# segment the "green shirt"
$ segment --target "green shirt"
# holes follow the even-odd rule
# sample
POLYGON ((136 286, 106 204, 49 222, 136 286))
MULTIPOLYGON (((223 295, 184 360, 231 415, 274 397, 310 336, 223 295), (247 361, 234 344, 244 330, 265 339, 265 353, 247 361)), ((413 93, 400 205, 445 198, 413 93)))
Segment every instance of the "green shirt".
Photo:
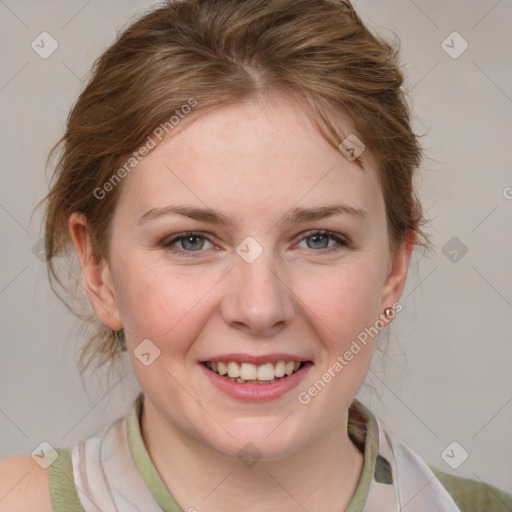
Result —
MULTIPOLYGON (((147 451, 141 434, 140 421, 143 404, 143 393, 141 392, 134 401, 126 418, 129 449, 138 471, 153 496, 164 512, 184 512, 166 487, 155 467, 147 451)), ((435 468, 431 468, 462 512, 512 512, 512 496, 492 486, 469 479, 457 477, 440 471, 435 468)), ((363 451, 364 459, 362 472, 359 484, 346 512, 363 512, 372 481, 393 486, 393 480, 389 462, 378 454, 378 427, 375 418, 363 405, 355 400, 354 404, 365 419, 367 428, 366 437, 359 448, 363 451)), ((49 468, 50 488, 54 512, 84 512, 74 483, 71 456, 71 449, 57 449, 58 457, 49 468)), ((358 445, 354 436, 349 429, 349 437, 358 445)))

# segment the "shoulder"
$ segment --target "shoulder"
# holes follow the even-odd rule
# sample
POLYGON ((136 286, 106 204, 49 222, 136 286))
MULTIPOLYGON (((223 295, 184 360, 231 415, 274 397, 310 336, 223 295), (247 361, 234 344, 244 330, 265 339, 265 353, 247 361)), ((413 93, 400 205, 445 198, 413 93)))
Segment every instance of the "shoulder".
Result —
POLYGON ((451 497, 460 512, 512 512, 512 495, 496 487, 481 481, 457 476, 441 471, 434 465, 429 463, 423 459, 404 443, 395 434, 380 426, 379 433, 384 434, 379 438, 383 441, 383 445, 388 447, 394 453, 395 463, 398 454, 398 458, 402 463, 399 469, 399 474, 407 475, 407 470, 411 468, 425 466, 429 468, 430 478, 435 478, 451 497))
POLYGON ((23 455, 8 458, 0 459, 0 512, 23 512, 27 511, 52 512, 53 508, 50 490, 48 469, 45 469, 37 464, 30 455, 23 455))
POLYGON ((493 486, 483 482, 456 476, 440 471, 432 466, 432 470, 438 479, 451 496, 462 512, 508 512, 512 511, 512 495, 505 492, 493 486))

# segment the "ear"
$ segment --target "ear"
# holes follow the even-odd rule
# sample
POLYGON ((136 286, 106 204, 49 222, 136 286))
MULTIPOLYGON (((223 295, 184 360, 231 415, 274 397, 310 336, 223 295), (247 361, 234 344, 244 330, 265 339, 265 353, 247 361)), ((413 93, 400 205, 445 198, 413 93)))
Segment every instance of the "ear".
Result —
MULTIPOLYGON (((400 311, 396 306, 403 292, 406 282, 410 259, 414 247, 414 243, 416 239, 416 232, 410 231, 405 240, 392 256, 389 272, 384 285, 382 294, 381 303, 382 309, 391 308, 400 311)), ((389 318, 387 321, 390 322, 389 318)))
POLYGON ((123 327, 114 292, 111 273, 108 265, 104 258, 93 254, 89 234, 87 222, 84 215, 75 212, 70 215, 68 226, 81 266, 86 292, 98 318, 103 325, 113 330, 118 330, 123 327))

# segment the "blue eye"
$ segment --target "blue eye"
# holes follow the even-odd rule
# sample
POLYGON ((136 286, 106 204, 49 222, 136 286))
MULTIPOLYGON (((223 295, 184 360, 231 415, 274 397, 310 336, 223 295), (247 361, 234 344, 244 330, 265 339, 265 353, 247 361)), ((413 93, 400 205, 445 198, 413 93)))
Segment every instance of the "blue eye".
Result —
MULTIPOLYGON (((200 232, 186 232, 161 241, 161 247, 176 254, 191 257, 198 257, 201 252, 205 249, 211 249, 214 247, 212 243, 204 233, 200 232), (205 244, 210 244, 210 246, 205 246, 205 244)), ((350 246, 350 242, 342 236, 323 230, 315 230, 309 232, 301 239, 300 243, 305 241, 307 246, 306 249, 311 249, 315 252, 324 253, 335 251, 341 248, 350 246)))
POLYGON ((339 246, 348 246, 349 242, 344 238, 337 235, 324 230, 317 230, 311 232, 301 240, 306 240, 307 248, 312 249, 316 249, 325 250, 329 251, 339 249, 339 246), (334 241, 335 245, 329 246, 329 241, 334 241))
POLYGON ((177 247, 173 247, 175 252, 189 256, 196 256, 189 253, 200 252, 204 247, 206 242, 212 244, 204 234, 195 232, 188 232, 176 236, 170 239, 166 240, 161 244, 163 248, 170 249, 177 243, 181 243, 181 248, 177 247))

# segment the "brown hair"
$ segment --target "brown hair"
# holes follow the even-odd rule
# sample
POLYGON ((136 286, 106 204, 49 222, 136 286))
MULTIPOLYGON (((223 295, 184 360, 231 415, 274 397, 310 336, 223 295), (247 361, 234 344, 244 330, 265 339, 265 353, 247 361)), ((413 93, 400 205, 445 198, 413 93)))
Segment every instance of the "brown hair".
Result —
POLYGON ((169 2, 149 12, 122 32, 116 41, 96 61, 87 85, 70 111, 65 134, 51 150, 49 158, 60 150, 45 211, 45 242, 49 277, 53 289, 76 315, 90 322, 93 332, 81 350, 79 365, 81 373, 97 358, 97 367, 115 360, 121 352, 114 332, 100 325, 93 315, 85 315, 73 309, 57 288, 69 293, 74 282, 73 298, 78 296, 80 281, 75 272, 61 267, 71 279, 66 283, 56 267, 56 256, 64 255, 69 262, 74 251, 68 228, 71 212, 80 212, 86 216, 93 252, 108 259, 111 221, 123 184, 111 181, 160 124, 166 122, 185 105, 197 102, 195 112, 275 92, 285 93, 299 102, 328 142, 336 149, 347 136, 337 123, 348 119, 352 132, 362 141, 375 159, 385 202, 391 251, 397 249, 412 230, 426 242, 417 238, 415 243, 426 247, 429 241, 420 226, 425 222, 412 185, 413 171, 420 165, 421 149, 410 125, 409 111, 403 91, 403 76, 398 64, 398 49, 374 35, 366 28, 348 1, 328 0, 179 0, 169 2), (99 199, 98 192, 109 182, 114 185, 99 199))

